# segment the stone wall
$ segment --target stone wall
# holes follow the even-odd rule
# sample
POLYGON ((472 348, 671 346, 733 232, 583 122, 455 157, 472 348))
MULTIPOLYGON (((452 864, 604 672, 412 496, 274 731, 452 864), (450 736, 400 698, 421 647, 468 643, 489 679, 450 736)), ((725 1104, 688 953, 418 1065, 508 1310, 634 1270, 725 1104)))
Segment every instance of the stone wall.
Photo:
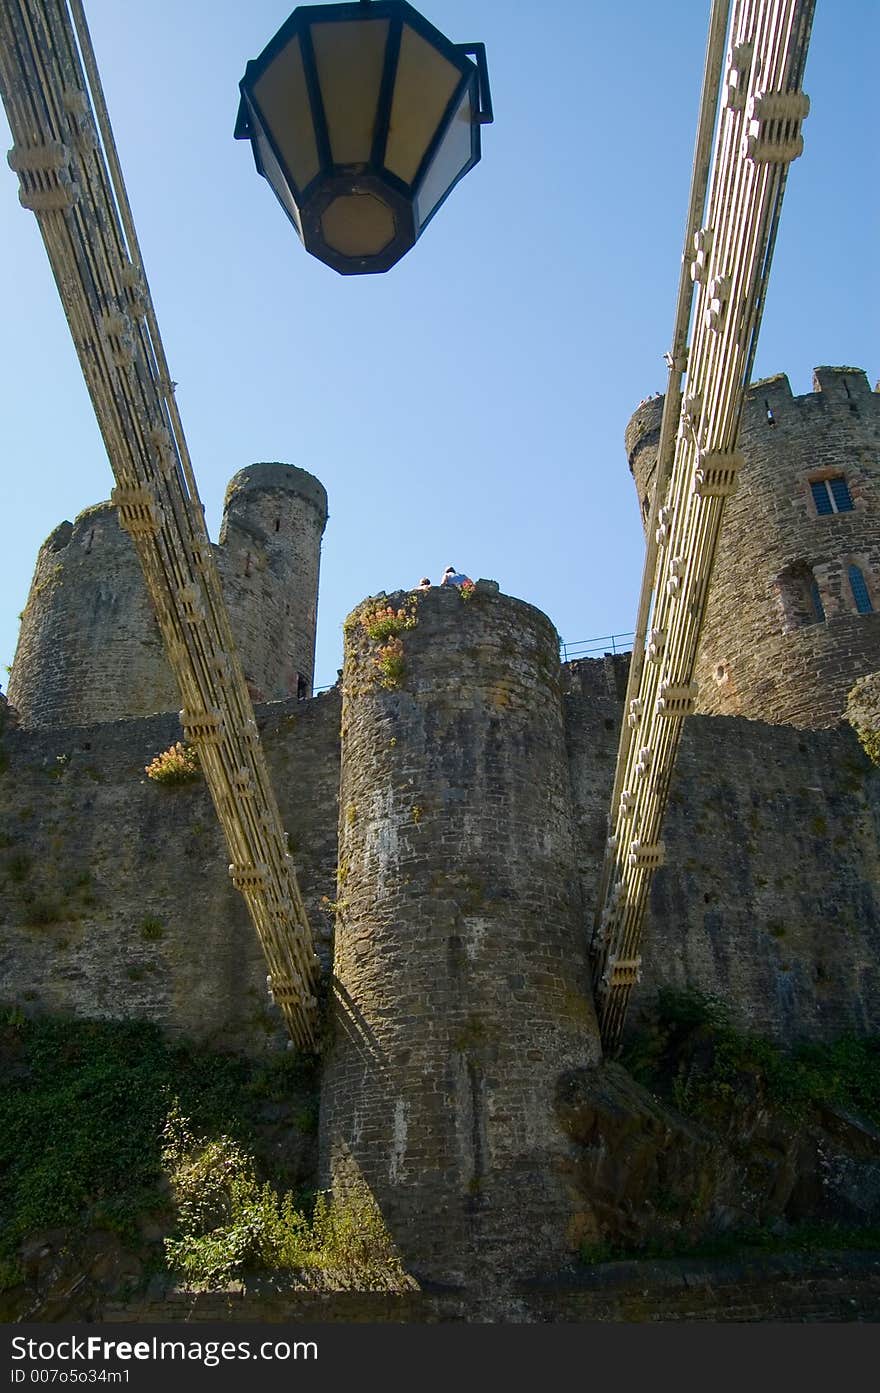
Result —
MULTIPOLYGON (((493 1283, 509 1272, 551 1271, 596 1228, 595 1204, 578 1186, 578 1155, 555 1106, 559 1078, 596 1060, 599 1052, 585 953, 604 843, 627 660, 582 660, 560 674, 556 633, 544 615, 482 581, 471 599, 437 588, 419 599, 414 626, 371 639, 360 610, 349 627, 342 708, 337 689, 311 701, 271 703, 258 710, 268 762, 325 970, 330 969, 331 901, 337 901, 332 1042, 326 1062, 320 1127, 322 1180, 342 1192, 356 1179, 371 1188, 409 1267, 432 1281, 493 1283)), ((0 1000, 27 1010, 152 1019, 172 1034, 250 1052, 284 1045, 280 1017, 266 1000, 266 966, 244 907, 225 874, 228 857, 204 786, 161 787, 146 778, 143 766, 180 736, 173 715, 50 731, 15 729, 3 711, 0 792, 0 1000)), ((643 945, 643 978, 629 1019, 663 985, 688 986, 722 997, 736 1024, 784 1042, 880 1032, 880 775, 847 727, 809 732, 731 717, 694 717, 686 722, 665 832, 667 863, 656 877, 643 945)), ((380 602, 405 611, 415 599, 401 594, 380 602)))
MULTIPOLYGON (((108 501, 83 511, 73 524, 61 523, 42 546, 22 622, 8 693, 24 727, 61 728, 177 710, 181 704, 134 547, 117 520, 115 508, 108 501)), ((261 701, 297 696, 300 674, 306 696, 312 691, 320 546, 327 515, 326 493, 319 481, 305 471, 283 464, 256 464, 238 472, 228 487, 219 546, 214 547, 233 632, 253 699, 261 701)))
MULTIPOLYGON (((812 728, 833 725, 843 715, 847 692, 857 678, 880 667, 880 394, 870 390, 865 373, 857 368, 816 368, 813 393, 794 398, 785 374, 752 385, 747 395, 738 442, 745 458, 737 492, 726 503, 696 670, 699 710, 812 728), (843 476, 853 503, 852 509, 819 516, 809 484, 843 476), (851 565, 861 571, 874 612, 859 614, 849 575, 851 565)), ((626 445, 644 519, 652 495, 663 400, 654 398, 638 407, 626 430, 626 445)))
MULTIPOLYGON (((782 1041, 830 1038, 848 1029, 861 1033, 880 1033, 880 778, 848 727, 809 732, 740 719, 693 716, 686 721, 663 834, 667 862, 655 877, 643 943, 643 980, 633 997, 632 1025, 640 1001, 662 986, 688 986, 723 997, 739 1025, 782 1041)), ((589 662, 571 664, 566 719, 586 912, 592 922, 618 740, 624 660, 611 667, 589 662)))
MULTIPOLYGON (((156 1021, 174 1035, 185 1035, 215 1046, 256 1050, 284 1045, 283 1026, 265 991, 266 966, 243 901, 232 887, 226 870, 229 858, 204 782, 168 788, 146 778, 144 765, 181 736, 175 716, 158 717, 45 732, 7 730, 0 816, 0 999, 34 1011, 55 1011, 102 1018, 138 1017, 156 1021)), ((305 900, 325 963, 329 963, 330 922, 320 899, 335 892, 339 693, 335 690, 311 701, 280 703, 257 709, 268 762, 305 900)))
POLYGON ((880 672, 875 672, 866 675, 855 684, 848 694, 846 712, 847 721, 851 725, 868 757, 876 764, 880 766, 880 672))
POLYGON ((169 1287, 128 1302, 109 1302, 92 1309, 88 1318, 105 1322, 256 1322, 319 1327, 331 1322, 432 1324, 451 1321, 485 1323, 559 1323, 689 1321, 734 1322, 788 1321, 813 1322, 875 1321, 880 1304, 880 1254, 868 1252, 840 1252, 817 1256, 781 1255, 722 1261, 629 1261, 585 1269, 575 1278, 539 1284, 495 1295, 363 1292, 299 1292, 240 1285, 219 1293, 200 1293, 169 1287))
POLYGON ((556 1265, 580 1240, 583 1217, 570 1177, 573 1153, 553 1111, 553 1082, 560 1072, 598 1056, 597 1029, 588 986, 559 692, 558 637, 544 614, 480 581, 470 599, 437 587, 421 597, 399 595, 364 606, 349 619, 343 685, 339 911, 335 949, 335 1039, 324 1077, 321 1130, 323 1176, 338 1192, 358 1177, 370 1187, 408 1266, 435 1281, 462 1281, 466 1272, 498 1262, 533 1271, 556 1265), (388 641, 366 631, 376 610, 386 605, 414 613, 416 624, 391 638, 402 664, 387 673, 388 641))
MULTIPOLYGON (((0 998, 30 1007, 102 1015, 140 1014, 204 1039, 248 1037, 252 1020, 266 1012, 265 971, 249 920, 226 875, 227 854, 204 786, 165 789, 147 781, 143 766, 180 736, 175 716, 53 731, 6 730, 0 820, 0 998)), ((643 981, 633 1005, 662 985, 690 986, 723 996, 740 1023, 781 1041, 880 1031, 880 776, 847 726, 812 733, 733 718, 692 717, 686 722, 666 826, 667 863, 655 879, 643 948, 643 981)), ((570 779, 584 939, 592 922, 617 745, 626 658, 569 664, 564 702, 568 769, 554 775, 563 791, 536 809, 520 840, 533 862, 535 885, 515 883, 478 780, 496 776, 497 759, 490 742, 481 756, 462 744, 474 715, 462 716, 438 688, 440 745, 428 751, 424 736, 395 711, 403 694, 376 693, 376 719, 400 726, 386 772, 371 749, 361 772, 353 761, 346 778, 370 780, 370 834, 382 856, 406 852, 414 902, 458 948, 470 972, 484 918, 500 922, 521 893, 538 916, 568 876, 566 857, 542 841, 541 818, 562 829, 570 779), (447 767, 451 788, 445 821, 437 822, 426 795, 447 767), (394 829, 393 787, 410 798, 394 829)), ((275 787, 323 956, 329 962, 331 917, 326 903, 350 894, 336 887, 339 692, 258 708, 275 787)), ((494 668, 497 652, 478 681, 479 644, 454 659, 443 644, 468 639, 471 614, 453 595, 436 613, 437 641, 461 700, 502 702, 512 679, 494 668)), ((522 996, 517 948, 497 971, 497 990, 522 996)), ((566 959, 576 988, 584 968, 578 929, 566 959)), ((486 737, 513 717, 502 704, 487 715, 486 737)), ((473 1007, 465 990, 454 1015, 461 1031, 473 1007)), ((386 1007, 407 1004, 388 978, 386 1007)), ((542 721, 553 713, 548 688, 544 688, 542 721)), ((426 676, 425 707, 435 702, 426 676)), ((341 826, 347 844, 356 822, 341 826)), ((345 792, 344 809, 360 799, 345 792)))

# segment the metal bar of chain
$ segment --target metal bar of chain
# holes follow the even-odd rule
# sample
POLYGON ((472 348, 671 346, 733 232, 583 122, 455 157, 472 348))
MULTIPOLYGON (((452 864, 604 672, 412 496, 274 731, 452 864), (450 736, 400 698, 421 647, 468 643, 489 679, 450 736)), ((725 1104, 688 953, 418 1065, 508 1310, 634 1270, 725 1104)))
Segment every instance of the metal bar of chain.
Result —
MULTIPOLYGON (((729 19, 730 0, 712 0, 694 153, 691 185, 671 346, 667 356, 668 378, 663 411, 652 502, 647 527, 647 550, 634 634, 624 709, 628 710, 638 695, 645 655, 646 635, 654 598, 654 578, 657 549, 658 512, 663 501, 672 465, 681 394, 681 384, 687 361, 687 340, 694 290, 690 269, 693 240, 701 222, 712 163, 712 139, 717 117, 718 94, 724 62, 725 40, 729 19)), ((628 723, 623 721, 611 801, 612 810, 618 805, 632 734, 628 723)), ((600 879, 598 904, 604 903, 610 884, 611 864, 606 856, 600 879)), ((612 830, 612 820, 609 816, 609 835, 612 830)))
POLYGON ((36 215, 116 481, 112 496, 120 522, 132 537, 156 611, 167 657, 181 689, 183 733, 196 748, 232 859, 229 874, 245 899, 268 963, 270 989, 293 1041, 305 1049, 315 1046, 317 1005, 314 990, 318 961, 232 633, 140 253, 81 0, 0 0, 0 88, 15 143, 8 160, 20 179, 20 201, 36 215))
MULTIPOLYGON (((599 1022, 606 1051, 618 1049, 631 991, 639 979, 642 931, 653 874, 663 860, 662 825, 684 718, 693 710, 696 693, 693 676, 725 501, 735 488, 741 461, 736 446, 743 404, 752 368, 788 168, 802 150, 800 127, 810 107, 801 89, 815 0, 734 0, 729 9, 729 40, 724 76, 713 111, 720 109, 708 196, 692 188, 686 270, 695 287, 692 342, 684 353, 679 338, 685 303, 679 294, 668 394, 664 413, 639 617, 609 820, 609 832, 591 948, 599 1022), (664 474, 664 446, 674 430, 670 464, 664 474), (673 374, 686 366, 686 380, 680 393, 673 374), (644 618, 651 611, 650 634, 644 618)), ((720 20, 715 7, 710 24, 710 53, 720 20)), ((707 93, 705 86, 700 126, 705 129, 707 93)))

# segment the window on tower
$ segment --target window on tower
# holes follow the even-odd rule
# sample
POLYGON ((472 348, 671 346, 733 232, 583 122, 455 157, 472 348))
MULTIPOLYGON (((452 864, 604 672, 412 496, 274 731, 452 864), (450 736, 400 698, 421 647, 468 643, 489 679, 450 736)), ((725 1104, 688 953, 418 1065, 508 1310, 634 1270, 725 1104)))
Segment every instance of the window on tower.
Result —
POLYGON ((817 514, 825 515, 853 510, 853 502, 846 479, 842 474, 827 478, 811 481, 810 486, 817 514))
POLYGON ((816 578, 810 565, 803 560, 790 565, 776 576, 776 586, 782 612, 783 630, 788 633, 794 629, 827 621, 824 606, 816 578))
POLYGON ((863 572, 857 565, 851 564, 848 568, 848 578, 856 609, 859 614, 874 613, 874 608, 863 572))

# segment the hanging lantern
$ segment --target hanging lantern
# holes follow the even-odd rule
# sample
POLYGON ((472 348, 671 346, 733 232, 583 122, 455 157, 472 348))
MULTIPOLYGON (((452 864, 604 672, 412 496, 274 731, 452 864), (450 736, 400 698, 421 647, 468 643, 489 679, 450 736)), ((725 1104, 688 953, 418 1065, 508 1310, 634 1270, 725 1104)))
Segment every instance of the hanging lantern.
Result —
POLYGON ((405 0, 359 0, 353 3, 297 7, 257 60, 248 63, 240 85, 241 101, 234 136, 250 140, 258 173, 266 177, 308 251, 344 275, 387 271, 409 250, 454 186, 480 159, 480 125, 493 120, 483 44, 452 44, 405 0))

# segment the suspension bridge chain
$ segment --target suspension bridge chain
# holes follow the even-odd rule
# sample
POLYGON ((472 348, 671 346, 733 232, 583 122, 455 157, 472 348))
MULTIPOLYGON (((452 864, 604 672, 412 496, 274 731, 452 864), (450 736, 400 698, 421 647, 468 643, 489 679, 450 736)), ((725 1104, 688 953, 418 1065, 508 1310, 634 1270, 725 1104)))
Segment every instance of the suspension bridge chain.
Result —
POLYGON ((646 558, 591 949, 598 1015, 604 1047, 610 1053, 618 1049, 629 999, 640 973, 640 947, 651 882, 665 855, 660 833, 684 718, 693 711, 696 692, 693 674, 725 501, 734 491, 743 460, 736 445, 744 399, 751 375, 788 168, 802 152, 801 124, 810 107, 801 87, 815 0, 717 0, 712 9, 685 242, 658 455, 646 558))
POLYGON ((228 844, 232 882, 244 897, 268 963, 270 988, 293 1042, 306 1049, 315 1046, 317 1005, 313 988, 319 965, 231 630, 149 291, 88 31, 80 0, 0 0, 0 86, 14 141, 8 160, 20 179, 20 202, 36 215, 116 481, 111 497, 137 551, 181 697, 184 736, 195 746, 228 844))

